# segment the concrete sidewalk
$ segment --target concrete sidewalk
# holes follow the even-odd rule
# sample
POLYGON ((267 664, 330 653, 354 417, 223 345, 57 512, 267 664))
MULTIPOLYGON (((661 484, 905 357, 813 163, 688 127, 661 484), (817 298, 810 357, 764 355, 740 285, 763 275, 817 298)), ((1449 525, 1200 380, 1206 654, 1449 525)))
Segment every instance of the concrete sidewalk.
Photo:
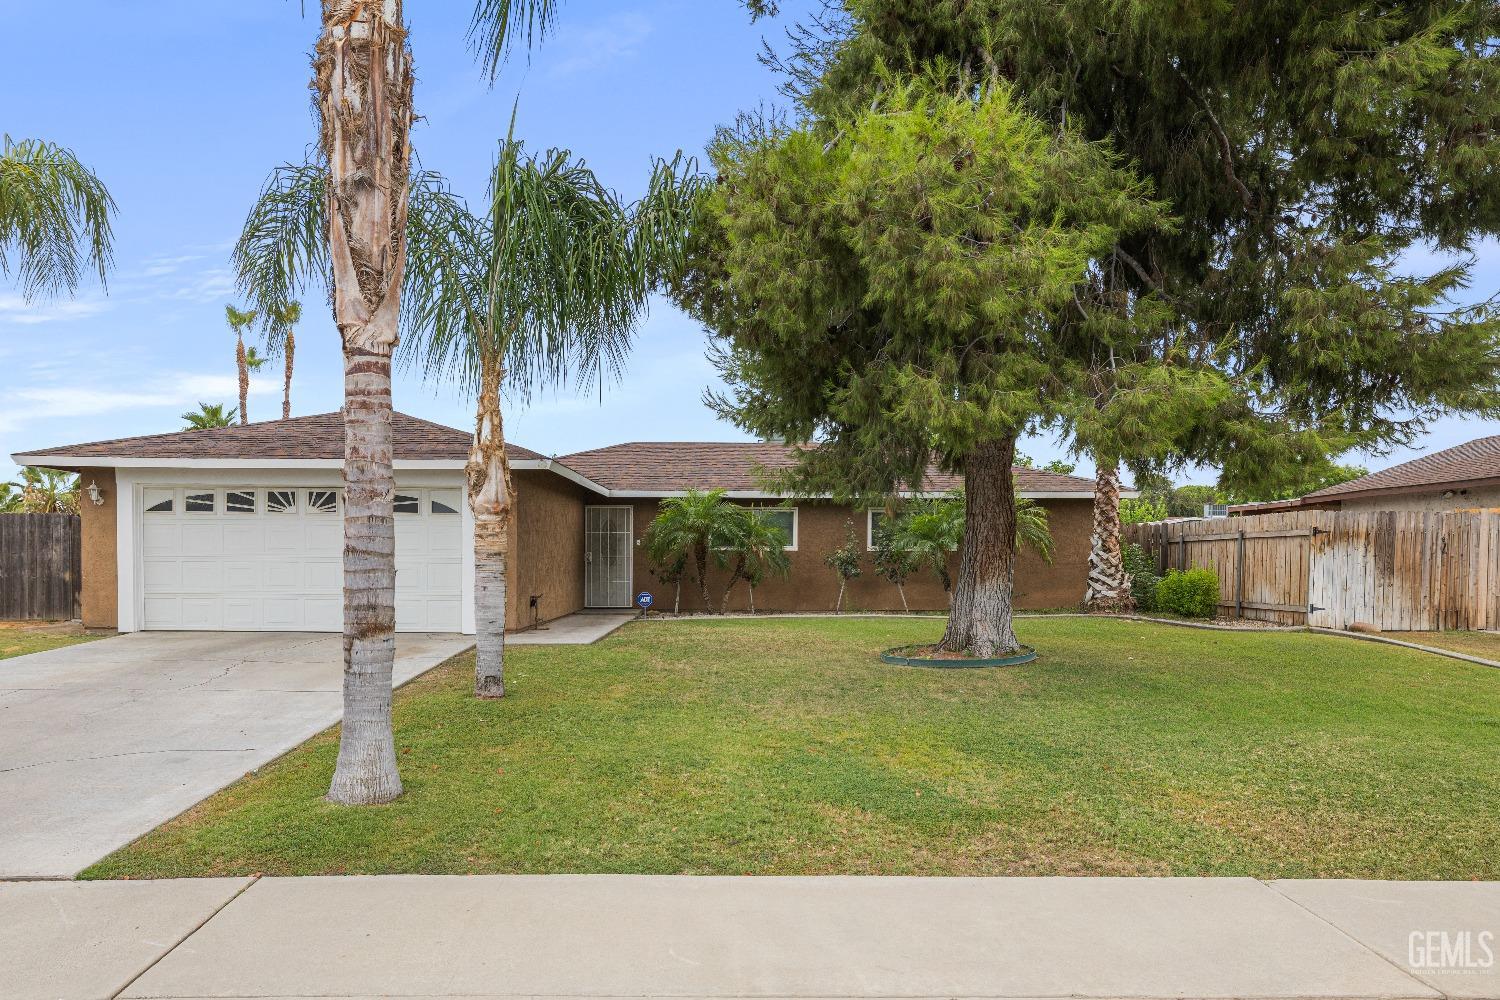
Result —
POLYGON ((631 876, 372 877, 153 882, 0 884, 0 997, 27 998, 418 997, 1153 997, 1375 998, 1500 996, 1495 954, 1500 948, 1500 883, 1264 882, 1247 879, 726 878, 631 876))

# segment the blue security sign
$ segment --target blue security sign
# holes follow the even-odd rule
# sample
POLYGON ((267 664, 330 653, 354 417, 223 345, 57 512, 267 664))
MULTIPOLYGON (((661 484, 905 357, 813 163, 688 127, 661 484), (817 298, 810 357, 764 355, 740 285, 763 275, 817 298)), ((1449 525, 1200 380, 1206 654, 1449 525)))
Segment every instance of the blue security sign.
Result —
POLYGON ((636 604, 643 610, 649 609, 654 602, 652 594, 648 592, 641 592, 636 599, 636 604))

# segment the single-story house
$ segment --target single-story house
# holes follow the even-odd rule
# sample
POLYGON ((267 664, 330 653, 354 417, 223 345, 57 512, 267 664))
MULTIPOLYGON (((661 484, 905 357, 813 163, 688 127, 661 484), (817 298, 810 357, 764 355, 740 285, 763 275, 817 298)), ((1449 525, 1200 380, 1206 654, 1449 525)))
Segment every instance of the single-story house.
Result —
MULTIPOLYGON (((342 626, 342 414, 332 414, 78 444, 16 454, 17 463, 79 472, 82 486, 82 606, 85 625, 118 629, 339 631, 342 626)), ((789 500, 763 489, 758 472, 792 462, 790 449, 775 443, 625 443, 551 459, 516 444, 508 447, 516 494, 509 572, 507 627, 513 630, 590 608, 629 608, 640 591, 653 591, 658 609, 671 609, 672 595, 640 553, 641 538, 662 500, 690 489, 724 488, 736 502, 775 508, 787 531, 791 574, 756 588, 757 610, 823 611, 832 609, 839 583, 823 559, 852 533, 867 545, 879 512, 808 499, 789 500)), ((472 521, 463 490, 470 433, 398 413, 393 415, 397 578, 396 612, 399 631, 474 631, 472 521)), ((1091 480, 1017 467, 1019 492, 1049 509, 1055 544, 1053 564, 1024 552, 1017 563, 1017 604, 1028 609, 1075 605, 1085 589, 1094 485, 1091 480)), ((899 594, 868 565, 845 596, 848 609, 900 610, 899 594)), ((906 592, 912 609, 944 609, 948 603, 939 583, 929 574, 911 579, 906 592)), ((958 486, 958 479, 933 471, 921 489, 938 493, 958 486)), ((683 584, 683 610, 700 608, 695 586, 683 584)), ((718 571, 709 581, 717 603, 727 574, 718 571)), ((742 582, 730 607, 744 608, 747 594, 742 582)))
POLYGON ((1477 439, 1290 500, 1236 505, 1229 507, 1230 515, 1262 514, 1288 510, 1339 510, 1359 512, 1384 511, 1435 513, 1484 508, 1500 508, 1500 435, 1477 439))

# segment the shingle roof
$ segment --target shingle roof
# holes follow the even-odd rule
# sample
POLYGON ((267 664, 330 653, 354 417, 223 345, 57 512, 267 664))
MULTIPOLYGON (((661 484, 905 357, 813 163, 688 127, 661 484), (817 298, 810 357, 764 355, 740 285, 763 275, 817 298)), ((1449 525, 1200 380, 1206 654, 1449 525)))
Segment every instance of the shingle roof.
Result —
MULTIPOLYGON (((84 443, 30 451, 15 456, 23 465, 29 456, 63 456, 83 458, 244 459, 342 459, 344 452, 344 431, 341 411, 219 428, 193 430, 84 443)), ((399 460, 467 460, 471 439, 471 433, 397 412, 393 413, 394 457, 399 460)), ((537 452, 512 444, 506 447, 510 459, 541 459, 537 452)))
MULTIPOLYGON (((796 461, 793 447, 776 443, 682 442, 632 442, 560 456, 557 461, 607 489, 651 494, 676 492, 688 489, 724 489, 730 491, 758 491, 765 488, 758 470, 775 471, 789 467, 796 461)), ((1095 485, 1093 480, 1019 467, 1014 469, 1021 492, 1093 494, 1095 485)), ((963 478, 931 468, 921 488, 923 492, 939 493, 960 487, 963 478)))
POLYGON ((1401 490, 1500 477, 1500 435, 1477 439, 1394 466, 1351 481, 1322 489, 1308 495, 1305 499, 1323 499, 1374 490, 1401 490))

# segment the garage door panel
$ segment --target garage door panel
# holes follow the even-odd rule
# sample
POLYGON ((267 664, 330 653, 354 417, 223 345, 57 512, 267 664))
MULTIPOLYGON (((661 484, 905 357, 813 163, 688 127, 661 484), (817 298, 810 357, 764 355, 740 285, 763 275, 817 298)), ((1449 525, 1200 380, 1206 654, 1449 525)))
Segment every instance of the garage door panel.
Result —
POLYGON ((262 614, 265 628, 273 630, 285 630, 290 631, 301 630, 303 626, 302 609, 304 602, 299 598, 267 597, 262 602, 262 614))
POLYGON ((183 589, 181 583, 181 566, 177 560, 161 560, 147 559, 144 563, 143 575, 145 586, 148 591, 179 591, 183 589))
POLYGON ((202 559, 181 561, 181 590, 185 592, 217 592, 223 589, 223 566, 217 561, 202 559))
POLYGON ((306 547, 309 551, 342 553, 342 522, 335 520, 308 521, 305 527, 306 535, 306 547))
POLYGON ((158 597, 148 596, 144 603, 144 625, 147 629, 180 627, 181 615, 180 599, 172 597, 158 597))
POLYGON ((302 582, 302 568, 298 563, 290 561, 274 561, 261 564, 261 588, 266 590, 287 591, 296 590, 302 582))
POLYGON ((307 550, 305 527, 292 515, 277 515, 277 521, 265 527, 265 547, 267 551, 284 552, 301 552, 307 550))
MULTIPOLYGON (((223 532, 223 551, 232 554, 262 553, 265 548, 263 531, 259 525, 237 523, 224 526, 223 532)), ((252 515, 238 515, 246 518, 252 515)))
POLYGON ((259 602, 255 600, 237 599, 228 599, 223 602, 223 622, 226 629, 243 631, 250 630, 255 630, 259 611, 259 602))
MULTIPOLYGON (((190 485, 153 491, 179 499, 170 510, 142 510, 143 627, 153 629, 341 631, 343 622, 342 519, 335 513, 311 511, 305 499, 311 488, 298 488, 295 509, 272 505, 267 488, 244 486, 212 487, 190 485), (226 492, 254 494, 253 511, 240 497, 231 511, 226 492), (188 512, 180 499, 189 494, 199 497, 198 509, 188 512)), ((456 631, 461 627, 462 557, 460 518, 454 514, 433 514, 431 490, 416 490, 422 512, 398 515, 396 522, 397 578, 397 629, 404 631, 456 631)))
POLYGON ((181 548, 181 536, 180 525, 174 521, 159 520, 153 516, 147 520, 142 533, 144 554, 148 556, 158 553, 178 553, 181 548))
POLYGON ((437 592, 452 593, 460 593, 462 589, 462 567, 460 563, 433 563, 428 566, 428 581, 430 589, 437 592))
POLYGON ((448 516, 430 525, 428 529, 428 550, 432 555, 459 556, 462 550, 461 539, 461 528, 456 517, 448 516))
POLYGON ((182 627, 190 629, 218 629, 223 627, 223 619, 221 611, 221 599, 217 597, 197 597, 181 599, 182 627))
POLYGON ((302 565, 304 580, 304 588, 309 591, 319 592, 342 591, 342 568, 340 563, 320 562, 307 562, 302 565))

